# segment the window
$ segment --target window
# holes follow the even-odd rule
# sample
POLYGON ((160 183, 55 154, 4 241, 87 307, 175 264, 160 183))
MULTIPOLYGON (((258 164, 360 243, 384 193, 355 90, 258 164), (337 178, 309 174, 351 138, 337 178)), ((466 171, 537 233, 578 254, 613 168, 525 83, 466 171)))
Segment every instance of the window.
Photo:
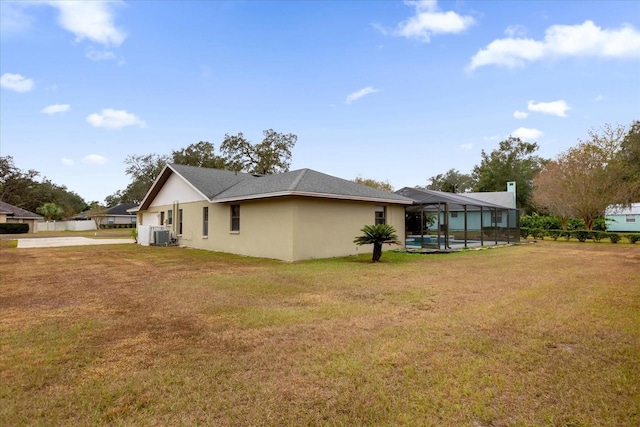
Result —
POLYGON ((172 210, 168 210, 168 223, 169 225, 173 224, 173 212, 172 210))
POLYGON ((497 211, 493 210, 492 212, 491 210, 491 217, 492 223, 497 224, 502 222, 502 211, 497 211))
POLYGON ((631 215, 627 214, 626 216, 625 214, 625 222, 628 223, 635 223, 636 221, 636 217, 635 215, 631 215))
POLYGON ((183 229, 183 211, 184 210, 180 209, 178 211, 178 235, 182 235, 183 229))
POLYGON ((240 205, 231 205, 230 209, 231 215, 231 231, 238 232, 240 231, 240 205))
POLYGON ((376 206, 375 209, 375 225, 384 224, 386 224, 386 207, 382 206, 376 206))
POLYGON ((131 222, 132 224, 136 224, 136 216, 132 216, 131 218, 131 222))
POLYGON ((458 212, 456 211, 452 212, 451 213, 451 218, 457 218, 458 216, 458 212))
POLYGON ((110 224, 115 224, 115 218, 113 217, 108 217, 107 223, 110 224))
POLYGON ((203 237, 207 237, 208 235, 208 216, 209 218, 208 211, 208 207, 203 207, 203 237))
POLYGON ((165 223, 165 213, 163 210, 160 214, 160 225, 164 225, 165 223))

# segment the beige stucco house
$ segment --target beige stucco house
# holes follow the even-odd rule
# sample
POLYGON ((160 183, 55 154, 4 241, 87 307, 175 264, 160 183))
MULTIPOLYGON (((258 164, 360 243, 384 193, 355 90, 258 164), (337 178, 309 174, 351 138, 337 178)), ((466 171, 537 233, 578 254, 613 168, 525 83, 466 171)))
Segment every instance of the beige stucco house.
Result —
POLYGON ((140 230, 150 226, 166 226, 178 244, 188 247, 233 253, 242 255, 272 258, 289 261, 371 253, 372 245, 358 247, 352 242, 365 224, 384 223, 394 226, 400 240, 404 241, 405 206, 413 203, 411 199, 389 192, 376 189, 308 169, 304 169, 278 174, 262 176, 215 169, 169 164, 163 170, 145 197, 137 212, 137 222, 140 230))
POLYGON ((42 216, 4 202, 0 201, 0 223, 27 223, 29 226, 29 233, 34 233, 38 231, 38 221, 43 219, 42 216))

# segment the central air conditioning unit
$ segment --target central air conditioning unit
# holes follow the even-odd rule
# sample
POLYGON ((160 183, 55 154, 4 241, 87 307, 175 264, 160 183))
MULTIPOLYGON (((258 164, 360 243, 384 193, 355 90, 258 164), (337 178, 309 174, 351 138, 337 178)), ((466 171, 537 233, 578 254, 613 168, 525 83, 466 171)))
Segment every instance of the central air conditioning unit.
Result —
POLYGON ((154 237, 155 245, 161 245, 168 246, 169 242, 169 230, 158 230, 154 232, 154 237))

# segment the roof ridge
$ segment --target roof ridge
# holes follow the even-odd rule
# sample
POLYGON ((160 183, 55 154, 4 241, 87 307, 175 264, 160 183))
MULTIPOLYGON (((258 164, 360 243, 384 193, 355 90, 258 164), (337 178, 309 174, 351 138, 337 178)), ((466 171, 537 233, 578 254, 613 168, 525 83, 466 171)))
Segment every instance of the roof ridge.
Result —
POLYGON ((299 184, 308 171, 310 169, 305 168, 300 171, 300 173, 292 183, 289 187, 288 190, 292 191, 296 189, 299 184))

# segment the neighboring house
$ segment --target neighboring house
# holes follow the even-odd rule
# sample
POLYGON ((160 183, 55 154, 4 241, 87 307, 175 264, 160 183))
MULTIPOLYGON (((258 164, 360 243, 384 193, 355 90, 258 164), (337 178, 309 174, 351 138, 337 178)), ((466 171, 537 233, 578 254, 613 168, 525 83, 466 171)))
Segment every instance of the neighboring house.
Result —
POLYGON ((101 224, 105 225, 127 225, 135 227, 136 223, 136 213, 127 211, 139 206, 138 204, 132 203, 122 203, 115 206, 107 209, 106 215, 101 224))
POLYGON ((29 224, 29 233, 35 233, 38 229, 37 224, 39 220, 44 220, 43 216, 39 215, 1 201, 0 202, 0 223, 25 223, 29 224))
POLYGON ((405 206, 412 204, 412 200, 396 194, 369 187, 308 169, 263 176, 215 169, 169 164, 163 170, 146 195, 137 212, 139 233, 145 233, 149 226, 166 226, 180 245, 195 248, 219 251, 251 256, 272 258, 289 261, 342 256, 372 251, 372 246, 357 247, 353 240, 360 235, 362 226, 377 223, 385 223, 394 226, 400 240, 404 242, 405 206))
POLYGON ((627 207, 611 206, 606 210, 605 215, 607 230, 613 232, 640 232, 640 203, 635 203, 627 207))
MULTIPOLYGON (((134 203, 122 203, 110 208, 107 208, 103 215, 98 216, 100 226, 126 225, 135 228, 136 222, 136 217, 135 208, 139 205, 134 203)), ((95 219, 86 214, 89 212, 83 212, 80 214, 73 218, 79 220, 84 220, 95 219)))

